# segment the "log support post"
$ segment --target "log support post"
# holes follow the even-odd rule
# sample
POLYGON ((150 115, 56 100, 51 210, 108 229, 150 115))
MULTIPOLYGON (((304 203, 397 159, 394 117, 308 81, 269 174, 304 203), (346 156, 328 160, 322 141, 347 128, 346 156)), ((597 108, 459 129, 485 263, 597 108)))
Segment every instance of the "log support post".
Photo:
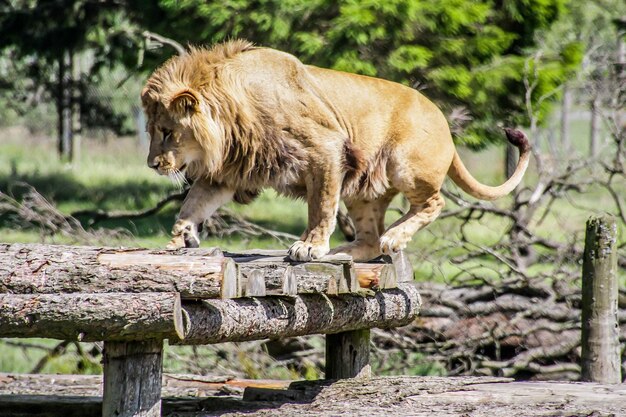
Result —
POLYGON ((371 376, 371 367, 369 361, 370 329, 358 329, 360 330, 349 331, 326 335, 326 360, 325 375, 326 379, 358 378, 371 376))
POLYGON ((616 220, 611 216, 607 215, 602 217, 590 218, 587 223, 582 279, 582 331, 581 376, 583 381, 621 384, 621 351, 619 339, 618 306, 617 247, 616 248, 617 232, 616 220))
POLYGON ((102 417, 161 417, 162 360, 163 344, 162 339, 142 342, 104 342, 103 392, 102 417))

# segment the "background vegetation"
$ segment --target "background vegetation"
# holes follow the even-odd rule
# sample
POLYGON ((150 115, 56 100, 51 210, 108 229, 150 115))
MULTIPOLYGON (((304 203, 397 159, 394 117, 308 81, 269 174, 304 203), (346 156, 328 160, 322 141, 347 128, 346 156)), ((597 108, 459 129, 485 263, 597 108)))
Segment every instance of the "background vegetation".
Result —
MULTIPOLYGON (((142 212, 178 189, 145 167, 146 141, 138 96, 143 81, 155 67, 177 52, 174 44, 208 44, 241 36, 259 44, 292 52, 306 63, 390 79, 415 87, 438 103, 448 116, 457 143, 473 149, 462 149, 464 159, 478 178, 486 183, 501 183, 514 156, 502 148, 502 126, 519 126, 527 131, 535 147, 534 161, 523 186, 510 198, 489 205, 466 199, 452 184, 445 184, 448 205, 442 218, 416 236, 409 250, 418 280, 451 284, 485 283, 510 278, 577 284, 583 224, 590 214, 608 210, 621 220, 620 256, 625 256, 626 184, 624 17, 626 5, 618 0, 567 1, 563 0, 341 0, 113 1, 72 0, 28 1, 8 0, 0 8, 0 241, 122 245, 161 247, 166 243, 179 203, 173 202, 152 216, 96 221, 93 211, 142 212)), ((323 346, 318 338, 298 339, 289 347, 258 343, 191 348, 168 348, 167 370, 206 373, 232 372, 250 377, 319 377, 323 346)), ((305 227, 306 206, 268 191, 249 206, 229 205, 213 223, 203 245, 234 249, 250 247, 287 247, 290 234, 298 236, 305 227)), ((0 341, 0 371, 99 372, 99 346, 45 341, 0 341)), ((449 364, 434 361, 413 348, 395 346, 380 334, 375 344, 378 372, 415 374, 451 372, 449 364)), ((395 200, 386 221, 394 221, 405 208, 401 198, 395 200)), ((337 231, 330 245, 337 245, 344 237, 337 231)))

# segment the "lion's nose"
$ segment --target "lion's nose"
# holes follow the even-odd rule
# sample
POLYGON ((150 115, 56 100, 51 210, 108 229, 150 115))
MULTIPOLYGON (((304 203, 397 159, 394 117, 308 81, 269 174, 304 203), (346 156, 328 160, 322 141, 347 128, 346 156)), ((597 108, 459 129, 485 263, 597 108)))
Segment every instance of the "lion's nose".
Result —
POLYGON ((150 157, 147 162, 147 163, 150 168, 155 169, 159 168, 160 164, 160 160, 157 156, 157 158, 150 159, 150 157))

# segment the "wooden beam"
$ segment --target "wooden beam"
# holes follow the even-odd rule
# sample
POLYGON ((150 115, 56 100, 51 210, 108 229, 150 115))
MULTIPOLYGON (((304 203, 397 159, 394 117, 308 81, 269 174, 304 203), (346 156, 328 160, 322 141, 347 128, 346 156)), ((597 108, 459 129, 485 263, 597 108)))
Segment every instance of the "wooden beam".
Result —
POLYGON ((593 217, 588 220, 586 232, 585 247, 583 258, 582 295, 582 333, 581 376, 584 381, 618 384, 622 382, 621 371, 621 347, 619 339, 618 304, 617 249, 616 245, 617 237, 617 225, 614 217, 606 215, 599 217, 593 217))
POLYGON ((163 344, 162 340, 140 342, 105 342, 103 354, 103 390, 102 417, 161 417, 162 357, 163 344))
POLYGON ((408 324, 417 317, 421 301, 416 288, 409 284, 400 284, 397 289, 383 290, 369 295, 345 294, 334 296, 307 294, 294 297, 280 297, 246 298, 226 300, 205 300, 196 303, 184 302, 183 309, 189 320, 188 331, 184 339, 173 343, 188 344, 203 344, 287 337, 321 333, 333 333, 375 327, 395 327, 408 324))
POLYGON ((54 338, 64 340, 92 341, 113 340, 136 340, 150 338, 180 338, 184 336, 184 327, 180 296, 176 293, 103 294, 84 294, 44 294, 36 295, 0 294, 0 337, 35 337, 54 338))
POLYGON ((326 352, 325 379, 331 379, 358 378, 371 377, 371 367, 369 362, 370 340, 370 329, 361 329, 351 331, 329 334, 326 335, 326 352))
POLYGON ((30 244, 0 244, 0 293, 31 294, 49 294, 82 292, 87 293, 140 292, 179 292, 183 298, 213 298, 222 296, 231 297, 230 292, 223 293, 222 287, 229 288, 236 286, 236 269, 232 260, 223 257, 218 249, 188 249, 171 252, 158 250, 126 249, 30 244))

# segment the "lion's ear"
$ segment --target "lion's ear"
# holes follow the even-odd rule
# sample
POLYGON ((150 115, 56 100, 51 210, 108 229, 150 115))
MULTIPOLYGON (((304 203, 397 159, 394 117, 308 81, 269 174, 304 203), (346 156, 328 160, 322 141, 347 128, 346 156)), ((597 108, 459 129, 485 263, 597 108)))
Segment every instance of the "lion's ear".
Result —
POLYGON ((171 99, 169 107, 172 111, 182 116, 187 115, 191 115, 199 111, 199 101, 198 94, 191 89, 184 89, 174 94, 171 99))

